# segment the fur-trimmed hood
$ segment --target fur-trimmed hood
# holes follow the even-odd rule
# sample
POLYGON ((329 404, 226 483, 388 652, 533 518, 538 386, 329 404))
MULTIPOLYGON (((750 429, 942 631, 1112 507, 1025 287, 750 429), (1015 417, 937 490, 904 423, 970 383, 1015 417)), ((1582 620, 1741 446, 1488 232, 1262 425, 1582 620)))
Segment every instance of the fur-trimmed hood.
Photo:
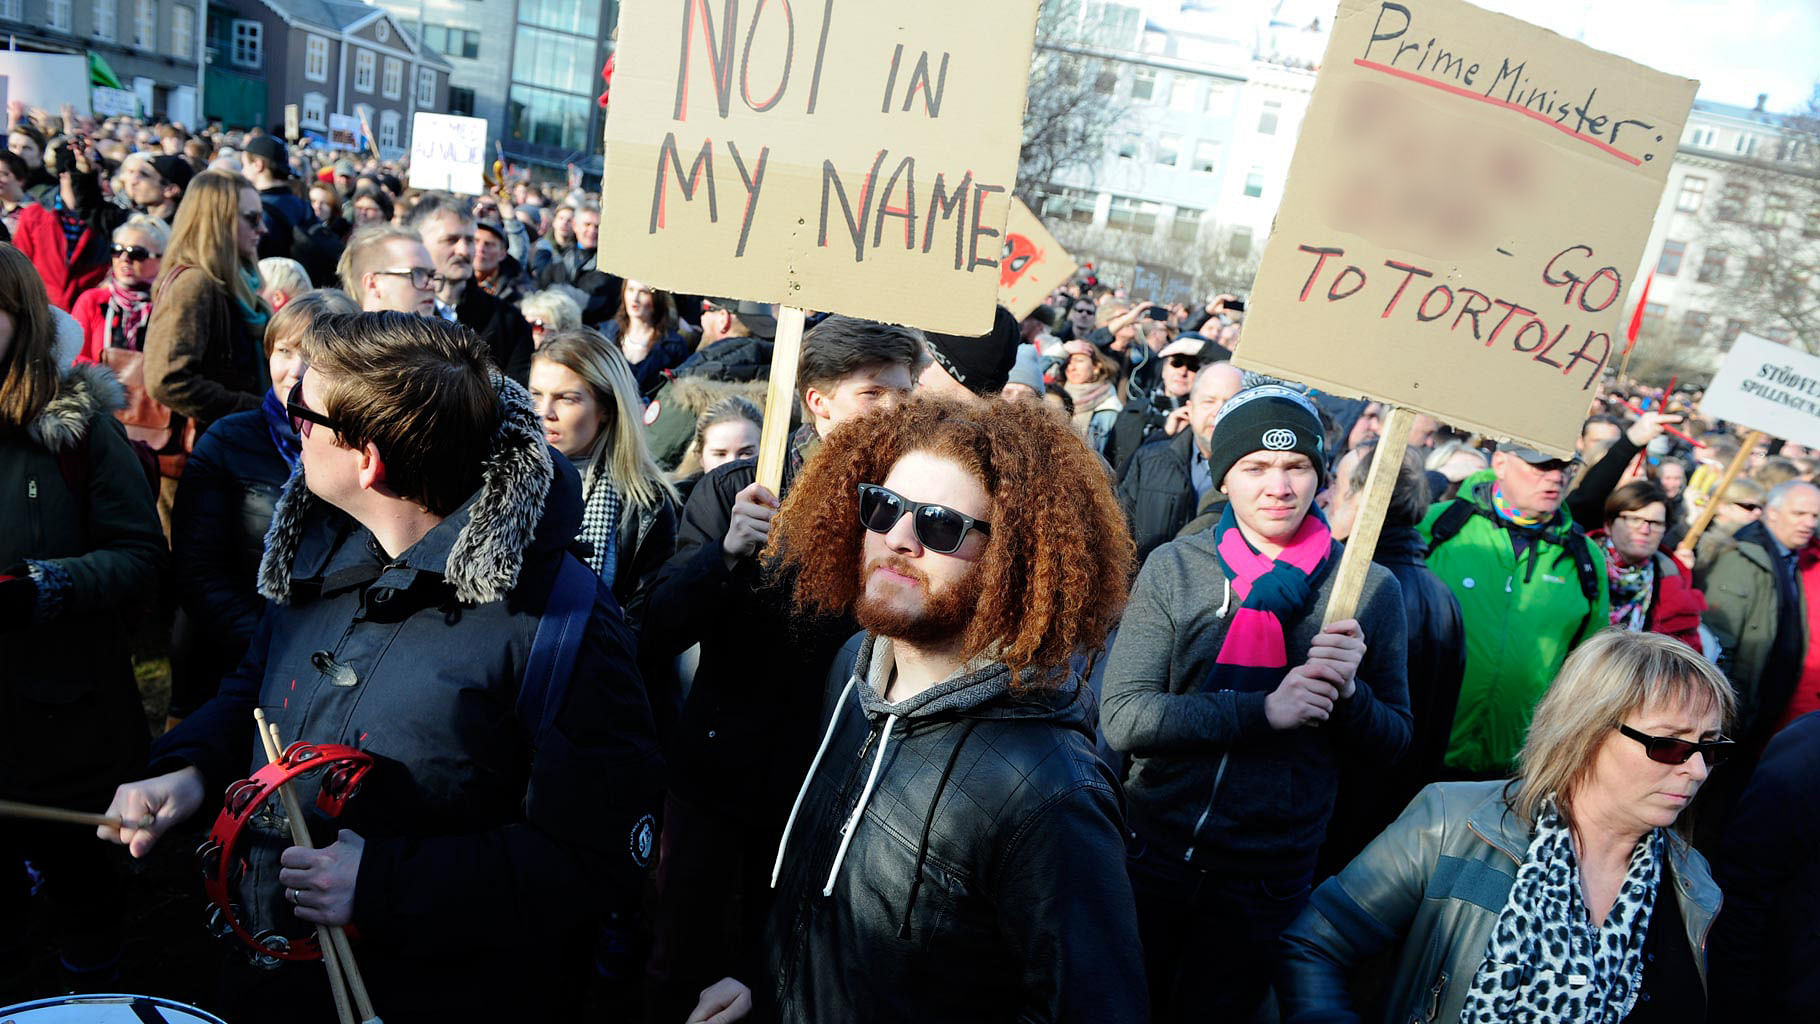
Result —
POLYGON ((769 384, 767 380, 733 381, 692 375, 676 377, 671 383, 669 398, 697 418, 718 401, 729 396, 740 396, 752 401, 762 409, 765 404, 769 384))
POLYGON ((96 364, 75 364, 64 371, 57 393, 27 428, 28 435, 34 442, 55 453, 71 449, 81 444, 87 435, 90 425, 98 416, 111 414, 125 406, 125 391, 112 371, 96 364))
MULTIPOLYGON (((528 550, 566 547, 580 526, 580 486, 574 470, 564 459, 553 458, 525 387, 494 370, 491 381, 499 395, 502 417, 484 466, 480 490, 402 555, 397 567, 442 575, 460 602, 476 604, 500 600, 515 586, 528 550)), ((309 492, 301 462, 286 484, 276 506, 259 572, 259 593, 280 604, 290 601, 293 579, 318 579, 337 567, 344 548, 366 534, 309 492)))

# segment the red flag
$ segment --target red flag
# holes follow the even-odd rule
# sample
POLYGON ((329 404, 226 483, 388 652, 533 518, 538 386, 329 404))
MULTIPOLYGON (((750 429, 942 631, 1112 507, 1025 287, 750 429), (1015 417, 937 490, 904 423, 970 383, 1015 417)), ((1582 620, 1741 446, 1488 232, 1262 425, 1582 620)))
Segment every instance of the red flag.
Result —
POLYGON ((1628 355, 1634 347, 1643 321, 1650 286, 1653 281, 1654 271, 1653 267, 1646 279, 1640 298, 1627 330, 1627 344, 1623 354, 1628 355))

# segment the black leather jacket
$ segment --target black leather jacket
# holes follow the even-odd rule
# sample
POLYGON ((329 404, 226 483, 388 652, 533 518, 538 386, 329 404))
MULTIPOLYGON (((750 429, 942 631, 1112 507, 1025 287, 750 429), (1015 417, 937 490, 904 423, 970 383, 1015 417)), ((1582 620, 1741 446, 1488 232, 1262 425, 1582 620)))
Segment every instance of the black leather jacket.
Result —
POLYGON ((758 997, 781 1021, 960 1022, 1056 1021, 1133 1022, 1148 1020, 1144 973, 1124 855, 1118 785, 1094 751, 1092 691, 1074 682, 1021 696, 1008 692, 1009 671, 995 663, 895 705, 883 704, 867 683, 874 644, 862 634, 843 648, 828 676, 829 740, 805 784, 799 810, 786 833, 768 942, 769 967, 758 997), (857 824, 845 828, 877 764, 877 778, 857 824))

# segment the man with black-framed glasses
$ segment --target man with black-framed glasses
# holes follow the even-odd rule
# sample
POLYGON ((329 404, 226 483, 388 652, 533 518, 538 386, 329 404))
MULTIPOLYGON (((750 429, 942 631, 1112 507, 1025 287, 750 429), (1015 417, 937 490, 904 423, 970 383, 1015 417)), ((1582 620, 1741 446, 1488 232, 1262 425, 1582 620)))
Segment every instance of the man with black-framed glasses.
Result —
POLYGON ((428 316, 435 315, 436 290, 440 282, 434 263, 417 233, 387 224, 362 227, 351 236, 341 258, 339 273, 342 288, 359 304, 363 312, 393 311, 428 316))

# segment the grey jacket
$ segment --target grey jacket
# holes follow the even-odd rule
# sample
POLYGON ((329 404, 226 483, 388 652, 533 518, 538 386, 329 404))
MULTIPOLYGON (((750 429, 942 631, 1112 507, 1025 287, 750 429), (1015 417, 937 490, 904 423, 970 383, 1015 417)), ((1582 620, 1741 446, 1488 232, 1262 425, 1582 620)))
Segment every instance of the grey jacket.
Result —
MULTIPOLYGON (((1204 868, 1240 872, 1251 878, 1289 878, 1311 873, 1335 799, 1341 747, 1374 763, 1391 764, 1403 755, 1412 733, 1407 680, 1406 620, 1399 585, 1387 568, 1371 565, 1357 612, 1367 646, 1353 697, 1340 702, 1325 727, 1277 731, 1265 717, 1266 692, 1241 691, 1216 661, 1239 600, 1231 591, 1216 554, 1214 530, 1156 547, 1138 576, 1104 674, 1102 728, 1111 747, 1131 756, 1125 786, 1133 832, 1151 851, 1204 868)), ((1328 572, 1308 613, 1285 630, 1288 666, 1301 665, 1320 626, 1336 574, 1328 572)))
MULTIPOLYGON (((1504 797, 1505 780, 1441 784, 1427 786, 1397 820, 1338 875, 1322 883, 1295 924, 1285 934, 1277 987, 1284 1024, 1362 1020, 1348 992, 1348 972, 1377 953, 1402 943, 1381 1019, 1384 1024, 1460 1020, 1463 1003, 1532 838, 1532 826, 1509 813, 1504 797)), ((1705 860, 1679 835, 1669 834, 1668 851, 1676 898, 1703 988, 1707 979, 1706 940, 1722 899, 1705 860)))

